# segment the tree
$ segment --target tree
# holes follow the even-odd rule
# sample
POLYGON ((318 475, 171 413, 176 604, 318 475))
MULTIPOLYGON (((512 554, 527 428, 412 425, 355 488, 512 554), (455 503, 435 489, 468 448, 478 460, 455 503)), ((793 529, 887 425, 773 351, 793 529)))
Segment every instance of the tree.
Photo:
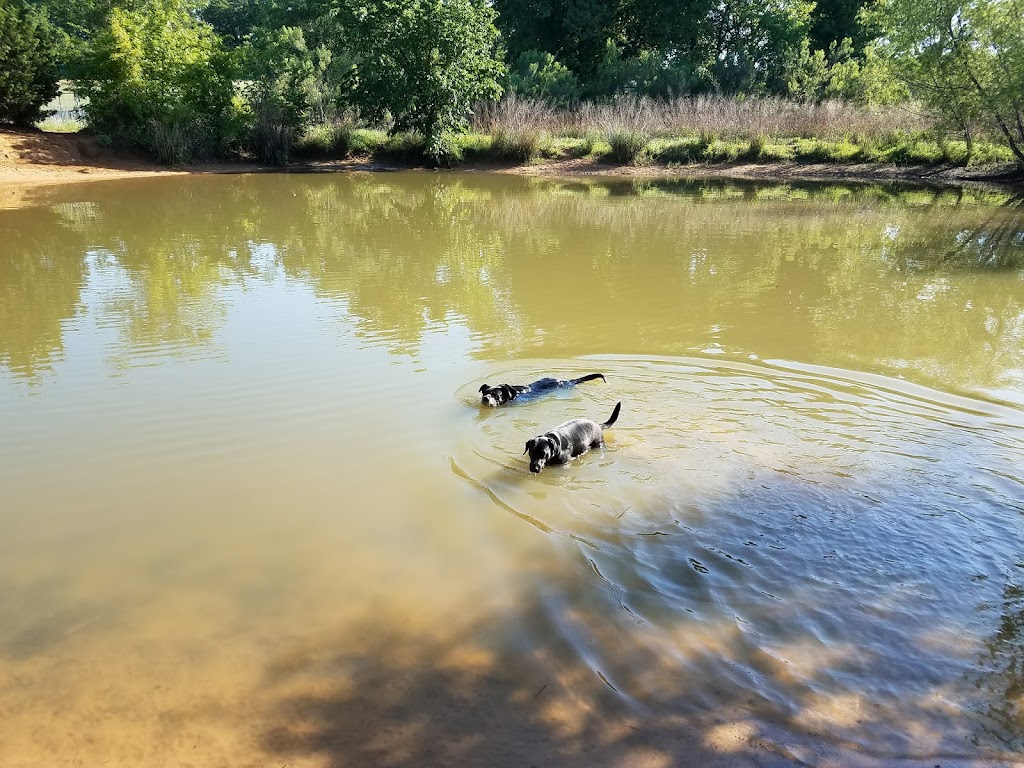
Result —
POLYGON ((355 61, 354 99, 367 116, 380 120, 390 115, 397 130, 418 130, 425 136, 428 154, 437 160, 443 160, 449 150, 448 135, 465 128, 472 106, 480 100, 497 98, 502 91, 498 81, 505 69, 498 56, 499 33, 494 25, 495 12, 488 0, 368 0, 360 5, 343 7, 342 28, 347 34, 346 44, 355 61))
POLYGON ((785 92, 787 87, 786 74, 787 64, 797 55, 806 36, 814 3, 803 0, 732 0, 719 4, 712 12, 709 18, 712 29, 709 54, 705 60, 717 89, 728 93, 785 92))
POLYGON ((527 50, 537 50, 549 53, 586 80, 593 75, 604 53, 607 40, 620 38, 620 0, 495 0, 494 6, 498 12, 498 22, 513 61, 527 50))
POLYGON ((812 50, 827 51, 832 44, 841 44, 843 40, 849 39, 854 54, 860 56, 872 36, 870 31, 863 23, 861 9, 869 6, 872 0, 816 0, 814 9, 811 14, 811 22, 809 32, 809 45, 812 50))
POLYGON ((883 32, 877 47, 888 57, 914 94, 933 107, 962 129, 970 143, 972 125, 979 122, 989 126, 1004 139, 1020 165, 1024 167, 1024 6, 1024 0, 878 0, 877 5, 864 17, 883 32))
POLYGON ((515 67, 508 73, 509 89, 523 96, 544 100, 556 105, 565 106, 577 101, 580 96, 580 85, 574 73, 562 64, 549 53, 538 51, 524 51, 518 58, 515 67))
POLYGON ((625 91, 664 95, 683 91, 715 90, 735 93, 765 91, 785 93, 787 66, 799 52, 801 43, 806 37, 814 4, 808 0, 495 0, 500 25, 513 61, 525 50, 534 49, 552 54, 579 76, 584 93, 599 97, 625 91))
POLYGON ((115 8, 90 48, 79 88, 89 98, 85 109, 88 122, 101 136, 146 149, 163 162, 181 162, 221 152, 239 130, 233 110, 233 64, 211 27, 197 18, 187 0, 146 0, 134 10, 115 8))
POLYGON ((28 6, 19 0, 0 0, 0 123, 11 123, 17 125, 30 125, 42 116, 42 107, 56 96, 59 90, 57 82, 56 53, 57 38, 44 10, 28 6))
POLYGON ((244 49, 248 82, 244 90, 251 116, 249 146, 261 160, 275 164, 285 164, 293 140, 303 129, 315 123, 324 123, 335 111, 340 95, 337 84, 330 82, 328 75, 332 60, 331 52, 322 45, 311 51, 306 44, 303 31, 294 27, 284 27, 274 32, 258 30, 244 49))

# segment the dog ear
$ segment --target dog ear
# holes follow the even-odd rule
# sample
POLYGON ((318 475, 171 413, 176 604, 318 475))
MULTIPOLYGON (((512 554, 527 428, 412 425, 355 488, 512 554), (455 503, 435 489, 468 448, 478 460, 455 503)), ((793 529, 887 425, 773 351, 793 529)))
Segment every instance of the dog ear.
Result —
POLYGON ((526 442, 525 450, 524 451, 524 456, 533 448, 536 443, 536 437, 526 442))
POLYGON ((478 391, 482 393, 486 392, 490 389, 489 385, 485 384, 483 384, 479 389, 478 391))

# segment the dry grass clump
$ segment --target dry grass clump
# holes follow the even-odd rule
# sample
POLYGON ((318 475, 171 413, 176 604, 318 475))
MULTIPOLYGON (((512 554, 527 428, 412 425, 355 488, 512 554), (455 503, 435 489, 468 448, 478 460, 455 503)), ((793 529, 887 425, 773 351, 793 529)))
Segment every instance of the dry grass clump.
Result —
POLYGON ((559 123, 559 111, 546 102, 534 99, 527 99, 511 94, 500 102, 487 104, 481 107, 474 116, 472 127, 475 132, 491 135, 491 151, 497 158, 519 162, 526 162, 539 156, 559 123))

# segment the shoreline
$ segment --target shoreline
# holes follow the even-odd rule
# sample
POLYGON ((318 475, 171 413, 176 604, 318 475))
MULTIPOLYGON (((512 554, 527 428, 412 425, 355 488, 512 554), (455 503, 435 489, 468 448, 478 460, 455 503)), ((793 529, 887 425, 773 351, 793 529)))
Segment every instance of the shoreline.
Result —
MULTIPOLYGON (((968 168, 953 166, 903 166, 875 163, 847 164, 743 161, 711 164, 671 165, 664 164, 620 165, 595 160, 575 158, 539 161, 527 164, 465 162, 444 170, 471 173, 495 173, 540 177, 599 177, 739 180, 773 182, 828 182, 870 184, 900 183, 934 187, 976 187, 1024 190, 1024 174, 1011 165, 968 168)), ((416 164, 361 158, 297 162, 281 167, 242 161, 224 161, 174 167, 162 166, 134 153, 120 153, 100 147, 93 136, 0 129, 0 188, 14 191, 32 187, 115 179, 214 174, 277 173, 388 172, 411 170, 434 172, 432 168, 416 164)))

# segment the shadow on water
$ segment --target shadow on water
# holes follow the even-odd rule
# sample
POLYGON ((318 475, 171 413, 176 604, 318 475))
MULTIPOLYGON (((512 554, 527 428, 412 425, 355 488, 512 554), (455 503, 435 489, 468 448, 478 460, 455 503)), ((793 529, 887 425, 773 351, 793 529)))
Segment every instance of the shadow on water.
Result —
MULTIPOLYGON (((1015 677, 984 671, 976 680, 983 688, 972 733, 964 733, 957 708, 949 703, 946 680, 878 709, 868 699, 829 697, 792 684, 785 663, 770 656, 752 659, 761 686, 787 691, 785 706, 771 700, 755 683, 744 689, 726 676, 689 676, 671 656, 632 646, 629 636, 614 638, 619 665, 636 668, 642 678, 658 678, 662 702, 639 705, 583 660, 553 621, 543 593, 573 588, 545 580, 513 615, 488 617, 481 625, 460 626, 457 634, 444 639, 403 632, 401 616, 383 622, 379 616, 335 639, 341 649, 356 643, 364 650, 306 651, 301 661, 285 656, 267 670, 264 693, 271 704, 263 719, 271 724, 260 737, 261 749, 285 761, 317 756, 331 766, 498 765, 733 765, 738 758, 760 765, 886 764, 929 765, 948 760, 1019 764, 1021 725, 1019 667, 1023 654, 1020 612, 1003 616, 1003 628, 986 643, 1000 665, 1016 664, 1015 677), (525 634, 532 639, 520 649, 513 644, 525 634)), ((856 650, 834 650, 828 665, 852 675, 876 676, 856 650)), ((575 629, 602 632, 598 617, 577 618, 575 629)), ((703 637, 734 634, 733 627, 702 627, 703 637)), ((911 644, 927 644, 929 630, 923 627, 911 644)))
POLYGON ((651 529, 621 521, 621 530, 584 521, 584 536, 545 537, 552 553, 540 570, 523 576, 511 604, 485 607, 471 621, 455 615, 425 628, 400 614, 374 613, 335 634, 280 653, 264 670, 265 726, 261 747, 281 760, 317 759, 334 768, 353 765, 556 765, 703 766, 730 765, 1017 765, 1023 763, 1024 573, 1008 563, 994 563, 991 576, 976 573, 978 563, 954 562, 956 543, 946 542, 937 554, 888 526, 916 503, 912 495, 886 498, 884 511, 857 486, 822 496, 806 483, 792 482, 736 488, 681 525, 664 520, 651 529), (820 526, 809 534, 796 509, 819 515, 820 526), (880 548, 847 546, 850 537, 873 535, 880 548), (789 575, 775 584, 766 565, 776 558, 789 575), (721 528, 718 520, 739 517, 740 530, 721 528), (773 542, 757 538, 771 529, 773 542))

